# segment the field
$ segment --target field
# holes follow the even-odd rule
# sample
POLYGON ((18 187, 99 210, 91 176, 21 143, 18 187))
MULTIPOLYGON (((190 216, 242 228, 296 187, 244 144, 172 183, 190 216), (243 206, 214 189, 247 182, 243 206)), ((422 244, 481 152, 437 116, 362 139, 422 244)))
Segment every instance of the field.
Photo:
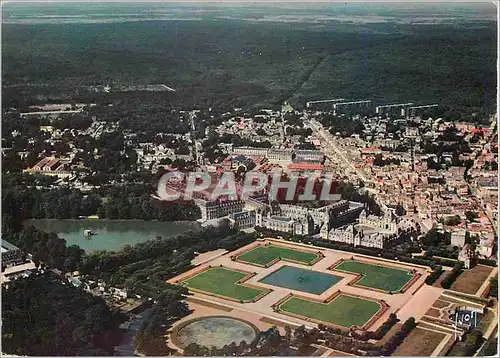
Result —
POLYGON ((347 328, 349 328, 354 325, 361 327, 368 323, 372 317, 382 309, 381 303, 356 297, 340 294, 331 301, 327 303, 316 302, 308 299, 293 296, 286 300, 278 306, 279 311, 286 314, 289 313, 293 315, 304 317, 305 319, 310 318, 314 320, 347 328))
POLYGON ((475 294, 479 289, 483 283, 487 278, 493 269, 493 267, 478 265, 469 270, 465 270, 456 280, 451 287, 452 290, 465 293, 471 294, 475 294))
POLYGON ((225 297, 240 301, 251 301, 267 292, 267 290, 246 286, 237 282, 244 279, 250 275, 249 273, 245 273, 238 271, 220 267, 216 267, 214 268, 210 268, 183 281, 182 284, 189 288, 207 293, 225 297))
POLYGON ((367 263, 354 260, 346 260, 334 267, 333 270, 350 273, 360 274, 362 277, 353 284, 356 286, 366 287, 388 292, 398 292, 415 276, 408 271, 401 269, 367 263))
POLYGON ((284 260, 298 263, 306 265, 310 265, 320 259, 320 254, 305 251, 292 249, 274 245, 270 245, 264 246, 260 245, 255 248, 243 253, 237 257, 237 260, 246 263, 254 264, 254 265, 267 267, 272 264, 276 260, 284 260))
POLYGON ((259 281, 266 284, 282 287, 315 294, 321 294, 341 280, 343 278, 335 275, 289 266, 282 266, 281 268, 271 273, 259 281))
POLYGON ((415 328, 410 334, 403 342, 398 348, 392 356, 430 356, 439 344, 445 337, 445 335, 440 333, 423 329, 415 328))

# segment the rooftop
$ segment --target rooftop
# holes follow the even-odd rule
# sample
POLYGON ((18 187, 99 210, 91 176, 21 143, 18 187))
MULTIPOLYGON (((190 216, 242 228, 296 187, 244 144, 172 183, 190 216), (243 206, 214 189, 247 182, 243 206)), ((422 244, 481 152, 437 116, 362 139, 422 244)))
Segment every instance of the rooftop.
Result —
POLYGON ((1 240, 1 244, 2 252, 3 252, 11 250, 19 250, 19 248, 18 247, 3 239, 1 240))

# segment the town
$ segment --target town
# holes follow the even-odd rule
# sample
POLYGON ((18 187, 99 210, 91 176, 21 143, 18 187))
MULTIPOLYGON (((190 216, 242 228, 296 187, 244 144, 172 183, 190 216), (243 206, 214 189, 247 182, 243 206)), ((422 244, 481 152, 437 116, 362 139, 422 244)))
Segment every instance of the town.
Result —
MULTIPOLYGON (((118 149, 135 160, 131 165, 131 171, 153 173, 159 170, 169 171, 182 166, 208 173, 215 178, 228 171, 238 173, 257 172, 269 175, 276 173, 298 178, 320 177, 328 173, 340 182, 349 182, 367 197, 372 197, 377 204, 376 212, 364 202, 345 200, 314 208, 286 203, 272 208, 265 198, 265 189, 246 200, 207 200, 212 186, 194 200, 200 211, 200 221, 207 225, 225 219, 241 229, 260 227, 290 234, 317 235, 324 239, 360 246, 386 248, 398 242, 399 232, 417 228, 420 236, 434 228, 451 236, 450 248, 456 247, 455 258, 460 257, 464 263, 470 261, 469 255, 487 260, 493 256, 498 216, 497 137, 496 119, 492 117, 489 125, 445 122, 440 118, 423 118, 414 114, 425 106, 410 107, 411 103, 376 106, 374 115, 362 117, 355 111, 368 112, 370 102, 334 102, 333 109, 324 109, 325 103, 310 101, 301 112, 285 104, 281 110, 261 110, 252 115, 238 108, 220 115, 219 124, 207 126, 202 136, 196 130, 197 123, 207 121, 197 117, 200 111, 179 112, 179 117, 190 125, 188 133, 159 133, 149 142, 141 142, 137 133, 125 133, 123 147, 118 149), (332 115, 361 123, 355 134, 351 134, 332 124, 332 115), (348 108, 350 115, 337 113, 341 107, 348 108), (237 141, 249 141, 247 146, 235 146, 237 141), (474 252, 469 251, 472 243, 475 247, 474 252), (232 140, 226 144, 225 137, 232 140)), ((105 133, 115 133, 121 130, 119 121, 101 121, 93 115, 86 128, 66 128, 62 130, 54 126, 60 116, 67 118, 70 105, 53 105, 18 114, 23 117, 31 116, 42 123, 33 137, 27 138, 28 143, 45 143, 42 158, 22 172, 52 177, 51 187, 67 187, 88 192, 100 188, 88 180, 92 170, 86 165, 89 155, 95 161, 107 154, 94 147, 92 151, 78 145, 86 138, 98 138, 105 133), (54 107, 63 108, 55 114, 54 107)), ((4 148, 4 154, 28 159, 29 151, 4 148)), ((79 104, 80 110, 91 110, 93 106, 79 104)), ((14 130, 10 135, 13 140, 21 134, 14 130)))
MULTIPOLYGON (((98 118, 100 107, 95 104, 65 104, 37 106, 24 113, 11 108, 7 115, 26 119, 30 137, 17 128, 4 136, 4 157, 19 164, 24 174, 33 177, 35 186, 51 191, 63 189, 81 192, 83 197, 102 196, 99 191, 106 187, 145 184, 149 176, 175 171, 207 173, 214 181, 185 202, 165 203, 153 192, 150 199, 166 205, 185 206, 203 227, 228 227, 265 238, 273 238, 365 255, 418 265, 434 268, 425 283, 484 297, 490 294, 497 275, 496 241, 498 221, 498 147, 497 120, 494 116, 484 125, 449 121, 435 116, 437 104, 415 106, 411 103, 374 106, 370 100, 354 101, 336 100, 308 101, 300 111, 286 103, 279 109, 246 110, 239 108, 216 112, 209 110, 172 111, 185 130, 163 133, 132 132, 120 120, 98 118), (332 201, 314 201, 286 200, 286 190, 277 192, 272 200, 269 185, 245 198, 211 197, 218 179, 228 172, 234 173, 236 189, 239 193, 245 176, 254 173, 299 182, 313 178, 318 184, 328 175, 335 180, 334 190, 339 199, 332 201), (114 156, 126 163, 128 173, 100 178, 96 169, 114 156), (123 132, 123 140, 111 143, 115 152, 109 151, 109 139, 123 132), (19 149, 19 137, 29 146, 19 149), (31 148, 42 149, 36 158, 31 148)), ((154 297, 145 297, 123 287, 106 286, 106 281, 76 271, 65 274, 69 283, 105 299, 110 306, 130 315, 154 297)), ((26 277, 36 270, 32 255, 25 257, 20 249, 3 239, 2 254, 5 269, 2 276, 4 285, 19 277, 26 277)), ((184 193, 188 182, 175 178, 163 184, 170 193, 184 193)), ((112 215, 104 208, 92 213, 93 217, 122 218, 121 211, 112 215)), ((439 354, 443 347, 450 349, 445 339, 426 354, 439 354)), ((386 315, 398 307, 401 302, 388 305, 386 315)), ((178 342, 169 347, 174 350, 186 345, 178 342)), ((306 189, 298 186, 296 195, 306 189)), ((62 271, 53 270, 62 278, 62 271)))

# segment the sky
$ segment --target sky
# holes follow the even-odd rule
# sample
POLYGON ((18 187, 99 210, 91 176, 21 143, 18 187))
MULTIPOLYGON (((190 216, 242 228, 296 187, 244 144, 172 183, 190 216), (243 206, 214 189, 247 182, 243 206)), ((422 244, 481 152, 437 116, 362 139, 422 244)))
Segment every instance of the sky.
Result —
POLYGON ((202 3, 218 3, 222 2, 237 3, 283 3, 287 2, 300 3, 309 3, 313 2, 320 3, 343 3, 347 4, 358 3, 404 3, 408 4, 423 3, 475 3, 498 4, 498 1, 476 0, 449 0, 445 1, 425 0, 410 1, 406 0, 358 0, 315 0, 311 1, 289 0, 215 0, 149 0, 145 1, 131 0, 6 0, 0 0, 3 3, 29 3, 31 2, 36 3, 43 2, 52 3, 56 2, 63 3, 70 3, 75 2, 84 3, 93 2, 97 3, 112 2, 120 3, 118 2, 142 3, 151 2, 160 3, 179 2, 202 3))

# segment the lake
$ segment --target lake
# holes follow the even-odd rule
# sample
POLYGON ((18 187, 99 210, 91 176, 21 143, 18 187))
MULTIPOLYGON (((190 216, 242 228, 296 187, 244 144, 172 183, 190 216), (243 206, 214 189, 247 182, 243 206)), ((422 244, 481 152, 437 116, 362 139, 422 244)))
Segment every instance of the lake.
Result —
POLYGON ((186 221, 170 222, 131 220, 109 220, 87 219, 78 220, 42 219, 30 219, 25 221, 23 225, 32 225, 39 229, 49 232, 57 233, 60 237, 65 239, 68 245, 78 245, 87 252, 102 250, 118 250, 125 245, 132 245, 152 239, 158 236, 167 237, 172 237, 191 230, 201 230, 201 225, 196 222, 186 221), (93 236, 88 240, 84 238, 84 230, 90 230, 98 235, 93 236))

